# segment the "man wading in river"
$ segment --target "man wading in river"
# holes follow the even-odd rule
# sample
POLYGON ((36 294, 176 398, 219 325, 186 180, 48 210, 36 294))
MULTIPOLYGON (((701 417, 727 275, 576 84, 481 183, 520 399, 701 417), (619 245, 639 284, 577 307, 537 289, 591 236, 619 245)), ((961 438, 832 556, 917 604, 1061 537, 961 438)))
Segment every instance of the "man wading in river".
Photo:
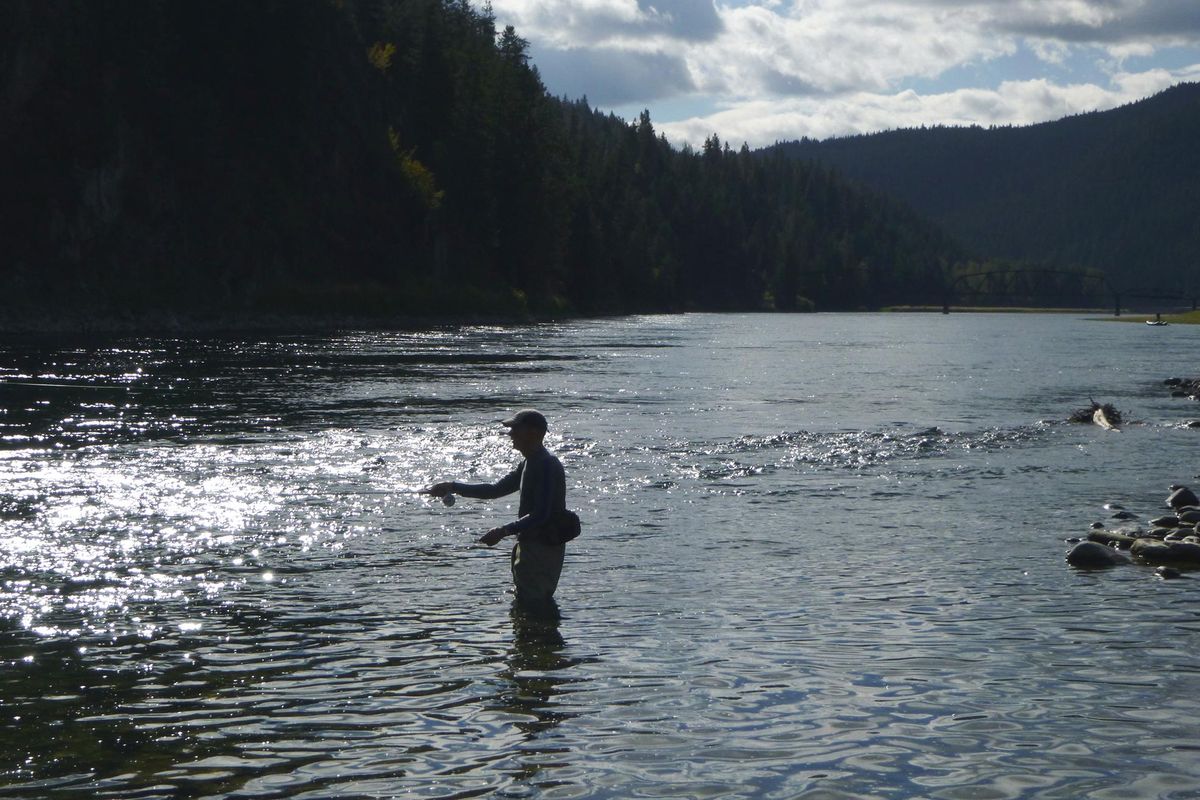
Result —
POLYGON ((543 446, 548 425, 545 417, 537 410, 525 409, 501 423, 509 428, 512 444, 525 458, 516 469, 494 484, 470 484, 458 482, 440 482, 425 490, 428 494, 440 498, 452 494, 481 499, 495 499, 520 490, 518 520, 488 531, 479 541, 491 547, 510 534, 518 537, 511 554, 511 568, 517 599, 521 603, 551 601, 559 580, 565 553, 565 542, 579 534, 578 517, 565 509, 565 474, 561 462, 543 446))

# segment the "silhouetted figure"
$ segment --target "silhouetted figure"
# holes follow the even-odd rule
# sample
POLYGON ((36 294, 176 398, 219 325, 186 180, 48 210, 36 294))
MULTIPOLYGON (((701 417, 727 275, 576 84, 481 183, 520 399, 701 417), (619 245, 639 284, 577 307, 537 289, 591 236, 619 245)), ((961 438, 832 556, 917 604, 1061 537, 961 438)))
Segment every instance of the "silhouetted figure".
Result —
POLYGON ((502 422, 508 427, 513 446, 525 457, 516 469, 494 484, 470 484, 458 482, 439 482, 424 491, 438 498, 451 494, 482 499, 493 499, 520 491, 518 520, 490 529, 479 541, 491 547, 510 534, 518 537, 511 554, 511 569, 517 600, 524 604, 551 603, 561 572, 566 548, 555 527, 565 512, 565 473, 561 463, 543 444, 548 427, 545 417, 537 410, 527 409, 502 422))

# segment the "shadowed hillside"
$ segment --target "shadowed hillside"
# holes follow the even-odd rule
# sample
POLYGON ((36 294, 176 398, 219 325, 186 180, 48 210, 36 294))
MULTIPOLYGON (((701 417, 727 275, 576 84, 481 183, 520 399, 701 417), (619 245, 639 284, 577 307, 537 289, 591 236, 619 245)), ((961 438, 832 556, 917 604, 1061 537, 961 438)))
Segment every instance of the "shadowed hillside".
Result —
POLYGON ((462 0, 205 0, 102 2, 79 0, 13 0, 0 7, 0 164, 7 190, 0 201, 0 289, 10 301, 0 320, 127 319, 131 325, 177 313, 252 317, 266 313, 358 315, 596 313, 683 309, 850 308, 917 301, 934 294, 962 252, 947 236, 900 205, 849 187, 822 169, 781 157, 764 159, 711 138, 700 152, 674 150, 655 132, 648 113, 632 124, 547 95, 522 38, 462 0))
POLYGON ((818 142, 807 140, 777 145, 774 149, 802 161, 823 164, 854 180, 899 199, 938 222, 972 250, 993 257, 1031 260, 1103 269, 1119 285, 1133 289, 1150 286, 1197 289, 1200 272, 1200 84, 1181 84, 1152 98, 1109 111, 1086 114, 1049 123, 1019 128, 942 128, 904 130, 818 142))

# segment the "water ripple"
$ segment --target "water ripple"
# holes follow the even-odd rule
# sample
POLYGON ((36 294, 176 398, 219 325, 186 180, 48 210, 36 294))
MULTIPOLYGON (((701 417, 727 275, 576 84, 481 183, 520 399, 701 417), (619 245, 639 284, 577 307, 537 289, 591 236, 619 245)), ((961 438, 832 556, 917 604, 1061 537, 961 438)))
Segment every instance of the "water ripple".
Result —
MULTIPOLYGON (((1088 427, 1044 422, 1119 364, 1146 363, 1127 326, 1086 327, 1069 320, 940 320, 943 328, 892 318, 682 315, 532 326, 243 339, 4 343, 0 377, 53 387, 0 388, 0 797, 257 797, 1183 798, 1200 791, 1196 582, 1159 580, 1139 566, 1094 575, 1064 566, 1062 538, 1083 532, 1106 501, 1155 506, 1195 443, 1172 419, 1109 436, 1088 427), (515 513, 512 502, 432 504, 413 491, 443 477, 495 480, 515 461, 495 419, 527 403, 546 407, 586 531, 570 548, 559 617, 533 616, 510 607, 507 554, 474 545, 478 533, 515 513), (1105 358, 1092 364, 1075 344, 1085 332, 1105 358), (887 389, 863 395, 870 379, 887 389)), ((1128 374, 1125 399, 1147 396, 1147 378, 1128 374)), ((1144 416, 1179 412, 1143 399, 1144 416)))

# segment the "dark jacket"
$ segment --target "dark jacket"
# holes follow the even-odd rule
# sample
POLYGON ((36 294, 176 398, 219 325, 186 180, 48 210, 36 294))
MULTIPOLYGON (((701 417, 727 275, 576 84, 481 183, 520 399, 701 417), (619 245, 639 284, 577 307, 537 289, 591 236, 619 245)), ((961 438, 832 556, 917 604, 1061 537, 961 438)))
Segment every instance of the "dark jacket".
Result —
POLYGON ((520 496, 517 521, 507 524, 503 527, 511 534, 520 534, 543 527, 550 521, 552 513, 566 510, 565 496, 566 490, 564 469, 560 460, 543 447, 539 452, 525 459, 511 472, 494 484, 467 484, 455 482, 452 491, 462 496, 483 499, 495 499, 520 490, 520 496))

